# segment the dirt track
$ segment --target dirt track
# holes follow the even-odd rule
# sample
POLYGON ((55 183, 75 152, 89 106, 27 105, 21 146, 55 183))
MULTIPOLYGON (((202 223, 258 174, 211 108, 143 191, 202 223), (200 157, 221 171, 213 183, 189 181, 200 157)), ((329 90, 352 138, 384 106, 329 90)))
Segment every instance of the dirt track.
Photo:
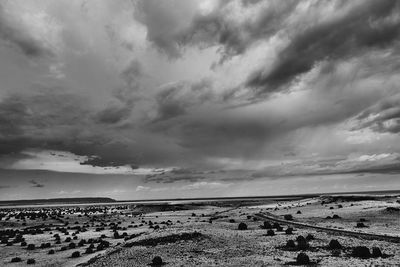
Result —
POLYGON ((396 243, 400 243, 400 237, 384 235, 365 233, 356 232, 347 230, 336 229, 317 226, 312 225, 298 222, 285 220, 278 217, 270 213, 260 214, 262 213, 258 213, 253 216, 266 220, 265 219, 279 223, 283 223, 301 228, 308 228, 329 233, 332 234, 336 234, 344 236, 350 236, 354 237, 367 239, 374 240, 386 241, 396 243))

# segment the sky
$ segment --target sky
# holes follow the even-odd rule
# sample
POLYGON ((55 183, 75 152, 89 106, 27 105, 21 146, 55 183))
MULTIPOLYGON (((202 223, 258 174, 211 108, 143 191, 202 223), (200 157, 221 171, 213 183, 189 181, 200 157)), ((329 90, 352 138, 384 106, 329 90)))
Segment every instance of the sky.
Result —
POLYGON ((329 192, 389 190, 400 189, 400 2, 391 0, 315 1, 247 0, 225 1, 212 0, 52 1, 48 0, 34 1, 0 1, 0 200, 17 199, 98 196, 123 200, 168 198, 251 196, 329 192))

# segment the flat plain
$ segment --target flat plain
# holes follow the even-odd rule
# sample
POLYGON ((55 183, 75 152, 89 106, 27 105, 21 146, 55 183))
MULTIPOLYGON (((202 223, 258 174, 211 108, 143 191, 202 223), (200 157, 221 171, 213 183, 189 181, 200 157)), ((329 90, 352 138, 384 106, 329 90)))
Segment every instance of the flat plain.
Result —
POLYGON ((398 195, 329 195, 299 198, 263 199, 241 199, 189 201, 173 201, 156 203, 120 203, 56 206, 9 207, 0 209, 1 242, 0 247, 0 266, 24 266, 31 263, 37 266, 267 266, 304 265, 337 266, 400 266, 400 199, 398 195))

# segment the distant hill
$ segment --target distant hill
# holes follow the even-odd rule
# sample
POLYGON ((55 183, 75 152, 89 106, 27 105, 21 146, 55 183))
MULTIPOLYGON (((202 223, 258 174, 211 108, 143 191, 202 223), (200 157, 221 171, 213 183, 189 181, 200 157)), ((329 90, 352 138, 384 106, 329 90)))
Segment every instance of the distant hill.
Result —
POLYGON ((22 205, 34 205, 55 204, 77 204, 98 203, 109 203, 116 202, 116 200, 111 198, 103 197, 84 197, 82 198, 61 198, 43 199, 21 200, 14 200, 0 201, 0 206, 22 205))

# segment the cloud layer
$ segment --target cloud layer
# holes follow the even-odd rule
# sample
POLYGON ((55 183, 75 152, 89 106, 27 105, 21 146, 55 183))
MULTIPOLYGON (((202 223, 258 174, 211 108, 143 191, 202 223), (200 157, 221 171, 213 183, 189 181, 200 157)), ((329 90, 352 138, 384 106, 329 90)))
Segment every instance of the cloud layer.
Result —
MULTIPOLYGON (((36 169, 56 171, 74 172, 134 175, 140 182, 135 192, 152 192, 152 185, 175 184, 183 190, 225 190, 235 182, 285 177, 369 173, 397 174, 399 161, 400 103, 399 78, 400 60, 400 3, 391 0, 347 1, 199 1, 173 0, 162 2, 151 0, 121 1, 115 3, 78 1, 3 2, 0 6, 0 166, 4 169, 36 169)), ((34 188, 43 184, 30 182, 34 188)))

